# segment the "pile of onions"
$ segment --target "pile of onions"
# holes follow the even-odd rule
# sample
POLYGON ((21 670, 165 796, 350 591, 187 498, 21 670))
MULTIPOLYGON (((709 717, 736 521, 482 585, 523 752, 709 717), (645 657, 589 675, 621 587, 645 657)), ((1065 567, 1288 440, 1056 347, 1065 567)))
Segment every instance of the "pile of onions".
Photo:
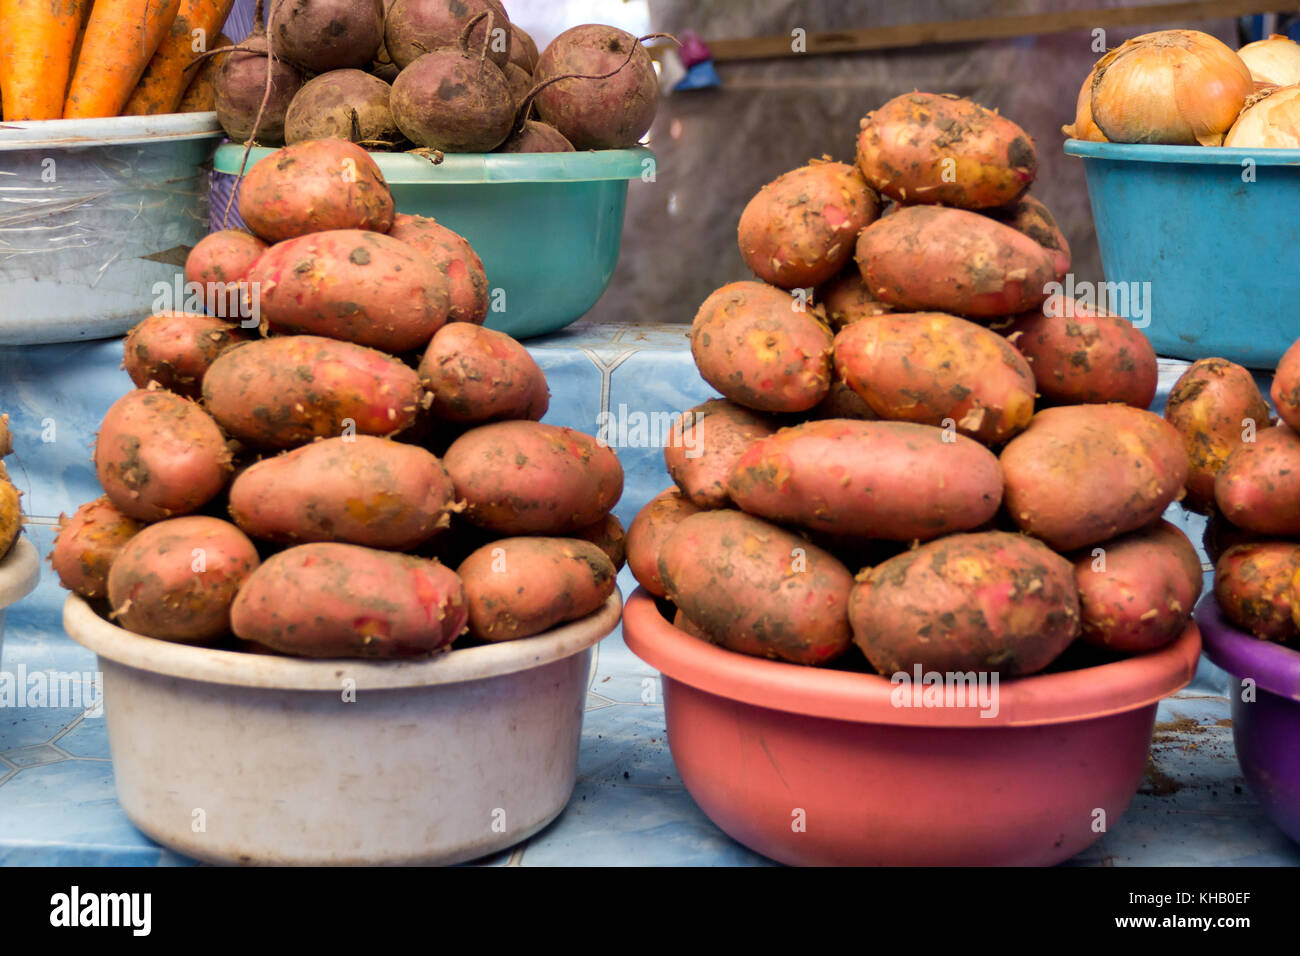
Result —
POLYGON ((1091 93, 1091 116, 1100 130, 1111 142, 1183 145, 1220 145, 1254 88, 1250 71, 1238 55, 1218 39, 1199 31, 1169 30, 1146 34, 1128 41, 1106 55, 1094 67, 1091 93))
POLYGON ((1257 83, 1265 83, 1283 87, 1300 83, 1300 44, 1282 35, 1274 34, 1266 39, 1254 42, 1242 47, 1238 53, 1257 83))
POLYGON ((1300 149, 1300 85, 1272 88, 1252 97, 1225 138, 1223 145, 1228 147, 1300 149))

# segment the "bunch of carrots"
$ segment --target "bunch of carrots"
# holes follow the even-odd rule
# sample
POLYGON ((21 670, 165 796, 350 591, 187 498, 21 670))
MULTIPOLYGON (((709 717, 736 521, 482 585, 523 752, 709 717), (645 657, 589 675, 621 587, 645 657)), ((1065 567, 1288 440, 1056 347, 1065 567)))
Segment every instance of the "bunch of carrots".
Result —
POLYGON ((184 112, 196 109, 211 109, 210 69, 189 68, 201 52, 230 42, 218 34, 235 0, 0 0, 0 103, 5 121, 87 118, 184 112))

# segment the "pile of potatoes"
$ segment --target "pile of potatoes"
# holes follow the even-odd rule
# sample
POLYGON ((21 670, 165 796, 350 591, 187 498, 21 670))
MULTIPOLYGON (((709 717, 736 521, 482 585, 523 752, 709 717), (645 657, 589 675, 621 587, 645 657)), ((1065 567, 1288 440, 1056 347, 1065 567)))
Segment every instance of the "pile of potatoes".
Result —
POLYGON ((430 219, 396 213, 388 187, 367 151, 343 139, 326 139, 288 147, 251 168, 240 192, 239 210, 252 232, 216 231, 197 244, 186 263, 186 277, 210 289, 235 291, 222 314, 163 313, 145 319, 125 338, 125 367, 137 387, 109 408, 98 436, 93 460, 105 494, 63 522, 51 558, 64 586, 93 601, 106 600, 108 614, 122 627, 157 639, 222 644, 232 632, 244 649, 313 657, 408 657, 446 648, 463 633, 487 642, 527 637, 594 612, 610 598, 623 557, 623 529, 610 513, 623 491, 623 471, 613 451, 586 434, 540 422, 550 399, 544 374, 521 344, 483 325, 489 290, 481 262, 464 239, 430 219), (260 295, 260 326, 247 329, 233 308, 253 302, 253 289, 260 295))
MULTIPOLYGON (((21 494, 11 480, 5 465, 0 460, 0 558, 5 557, 10 551, 22 530, 22 517, 20 501, 21 494)), ((0 414, 0 459, 13 453, 12 435, 7 414, 0 414)))
POLYGON ((500 0, 270 0, 267 19, 234 52, 222 55, 214 77, 215 105, 222 126, 233 140, 275 145, 325 138, 344 138, 372 149, 424 148, 447 152, 553 152, 631 147, 648 131, 658 106, 658 81, 649 55, 634 36, 613 27, 586 23, 563 32, 541 54, 529 34, 511 22, 500 0), (267 50, 274 52, 269 95, 267 91, 267 50))
POLYGON ((742 212, 737 235, 742 257, 759 281, 736 281, 717 290, 700 306, 689 336, 700 375, 723 396, 683 413, 664 448, 673 487, 653 499, 628 528, 628 564, 648 592, 671 600, 679 628, 734 651, 807 665, 854 662, 845 654, 856 644, 875 671, 984 671, 1023 676, 1049 668, 1078 639, 1087 661, 1151 651, 1171 643, 1186 629, 1203 580, 1196 550, 1179 529, 1160 518, 1189 480, 1189 457, 1176 428, 1148 409, 1157 388, 1157 359, 1145 336, 1128 321, 1048 293, 1069 268, 1069 248, 1045 206, 1026 194, 1038 169, 1032 140, 1010 120, 963 98, 913 92, 889 101, 862 120, 855 165, 817 160, 765 185, 742 212))
POLYGON ((1194 363, 1174 385, 1165 414, 1182 435, 1191 464, 1183 506, 1209 516, 1205 540, 1206 551, 1215 562, 1215 596, 1225 616, 1242 629, 1262 639, 1289 643, 1300 649, 1300 344, 1299 340, 1283 355, 1272 384, 1271 399, 1280 421, 1272 418, 1269 406, 1249 371, 1223 358, 1209 358, 1194 363))

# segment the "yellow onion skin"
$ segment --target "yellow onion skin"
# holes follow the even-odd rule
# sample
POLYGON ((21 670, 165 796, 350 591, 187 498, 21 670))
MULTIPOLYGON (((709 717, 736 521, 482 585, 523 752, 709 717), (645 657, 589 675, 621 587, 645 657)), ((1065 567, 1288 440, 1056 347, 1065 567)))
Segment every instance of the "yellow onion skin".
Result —
POLYGON ((1215 37, 1193 30, 1169 30, 1146 34, 1125 42, 1100 60, 1094 69, 1091 97, 1091 115, 1103 134, 1112 142, 1219 146, 1254 88, 1250 72, 1238 55, 1215 37))
POLYGON ((1062 133, 1068 137, 1080 140, 1099 142, 1106 142, 1107 138, 1094 122, 1091 110, 1091 90, 1096 68, 1088 74, 1081 86, 1076 103, 1076 114, 1074 124, 1062 126, 1062 133))
POLYGON ((1265 83, 1277 86, 1288 86, 1300 83, 1300 44, 1283 35, 1273 34, 1268 38, 1247 44, 1238 51, 1238 55, 1246 64, 1256 83, 1265 83))
POLYGON ((1252 96, 1225 138, 1223 145, 1227 147, 1300 149, 1300 85, 1273 88, 1252 96))

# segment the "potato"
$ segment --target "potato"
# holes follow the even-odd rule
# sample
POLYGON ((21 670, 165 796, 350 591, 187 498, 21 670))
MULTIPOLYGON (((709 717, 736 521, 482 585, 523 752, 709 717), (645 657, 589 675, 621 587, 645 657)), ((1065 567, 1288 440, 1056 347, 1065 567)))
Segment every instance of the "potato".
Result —
POLYGON ((396 353, 422 349, 448 318, 450 302, 449 282, 427 257, 400 240, 373 231, 349 229, 316 233, 276 244, 251 268, 248 279, 260 287, 261 317, 274 331, 320 335, 396 353))
POLYGON ((269 247, 265 242, 243 229, 224 229, 209 234, 198 241, 188 255, 185 264, 185 279, 187 283, 196 283, 201 287, 206 306, 218 317, 231 318, 242 318, 247 314, 241 301, 242 289, 250 269, 269 247))
POLYGON ((264 448, 288 448, 318 438, 352 433, 386 436, 402 431, 414 422, 424 394, 417 373, 389 355, 352 344, 314 336, 291 336, 254 341, 228 350, 215 361, 203 379, 204 405, 220 424, 243 442, 264 448))
POLYGON ((115 554, 107 578, 107 591, 113 617, 121 627, 147 636, 176 642, 205 643, 221 637, 229 631, 231 605, 237 592, 259 563, 257 551, 247 537, 230 523, 209 516, 189 516, 159 522, 134 534, 115 554))
POLYGON ((12 439, 12 433, 9 416, 6 412, 0 415, 0 457, 6 456, 12 453, 14 449, 12 439))
POLYGON ((764 186, 747 204, 739 220, 738 240, 743 261, 761 280, 786 289, 805 288, 821 284, 838 274, 852 258, 857 234, 879 215, 879 199, 854 167, 841 163, 817 160, 786 173, 764 186))
POLYGON ((232 458, 224 438, 212 417, 193 402, 162 389, 137 389, 127 393, 110 407, 102 422, 93 457, 99 481, 115 507, 128 516, 143 521, 155 521, 195 511, 217 495, 229 480, 232 458))
POLYGON ((1024 234, 1046 249, 1052 256, 1056 277, 1061 280, 1070 271, 1071 259, 1071 250, 1054 217, 1044 204, 1032 196, 1025 195, 1012 205, 998 209, 990 210, 989 214, 999 221, 1024 234))
POLYGON ((230 512, 236 524, 251 537, 284 543, 338 541, 385 549, 407 550, 423 543, 448 524, 454 493, 450 479, 436 457, 421 448, 376 437, 362 435, 322 440, 252 465, 235 479, 230 489, 230 512))
POLYGON ((469 631, 474 638, 494 642, 512 640, 545 632, 561 623, 583 618, 602 607, 615 588, 616 570, 607 555, 592 542, 570 538, 536 537, 516 537, 497 540, 475 551, 456 570, 463 581, 469 610, 469 631))
POLYGON ((820 304, 832 329, 837 330, 864 318, 886 314, 893 311, 891 307, 874 299, 867 288, 860 272, 855 263, 843 274, 829 282, 817 291, 816 299, 820 304))
POLYGON ((1009 677, 1036 673, 1050 665, 1080 633, 1079 600, 1070 563, 1042 544, 1019 535, 994 531, 950 536, 914 548, 864 573, 851 593, 849 611, 855 642, 878 672, 886 676, 915 669, 938 673, 994 672, 1009 677))
POLYGON ((549 408, 549 392, 545 375, 524 346, 505 333, 458 321, 446 325, 432 337, 420 363, 419 370, 422 380, 432 395, 432 410, 440 419, 462 423, 478 423, 499 420, 519 419, 540 420, 549 408))
POLYGON ((857 241, 856 258, 869 291, 876 299, 903 311, 938 311, 975 318, 985 318, 1015 314, 1033 308, 1046 298, 1045 286, 1055 278, 1055 266, 1050 253, 1024 234, 987 217, 959 209, 930 206, 909 206, 885 216, 862 231, 857 241))
POLYGON ((663 543, 681 521, 701 510, 688 500, 677 487, 673 487, 659 493, 639 511, 628 530, 626 547, 628 563, 637 582, 652 594, 662 597, 667 594, 658 569, 659 553, 663 543))
POLYGON ((659 573, 669 598, 716 643, 740 653, 811 665, 828 664, 847 650, 851 640, 846 605, 853 580, 847 569, 831 555, 800 537, 757 518, 730 510, 703 512, 683 519, 662 544, 659 555, 659 573))
POLYGON ((1261 535, 1283 537, 1300 536, 1300 434, 1282 422, 1273 427, 1261 429, 1253 442, 1242 442, 1231 452, 1215 479, 1215 498, 1218 508, 1227 519, 1237 526, 1261 535))
POLYGON ((391 89, 387 82, 360 69, 336 69, 315 77, 304 84, 294 95, 285 116, 285 141, 291 145, 305 141, 332 138, 346 139, 369 149, 393 147, 403 139, 394 121, 389 104, 391 89))
POLYGON ((1206 554, 1212 563, 1216 563, 1228 549, 1239 544, 1257 543, 1265 537, 1237 527, 1215 509, 1209 509, 1202 539, 1202 543, 1206 554))
POLYGON ((361 229, 386 232, 393 223, 394 206, 392 195, 375 161, 359 146, 342 139, 309 140, 282 149, 251 166, 240 185, 238 207, 241 219, 259 238, 274 243, 326 230, 361 229))
POLYGON ((1002 478, 996 457, 976 441, 929 426, 908 423, 829 420, 796 425, 751 445, 739 459, 728 485, 728 495, 742 509, 770 520, 850 536, 896 540, 929 539, 977 527, 992 518, 1001 502, 1002 478))
POLYGON ((623 490, 623 469, 614 452, 590 436, 570 429, 528 421, 508 421, 481 426, 465 433, 453 443, 442 460, 455 485, 456 497, 467 501, 466 517, 472 524, 506 535, 535 534, 563 535, 593 523, 606 515, 618 500, 623 490))
POLYGON ((991 445, 1002 443, 1025 428, 1034 412, 1035 380, 1026 359, 997 334, 966 320, 939 313, 884 315, 859 321, 843 329, 834 340, 834 358, 837 374, 883 418, 951 428, 991 445))
POLYGON ((1121 402, 1144 410, 1150 406, 1158 386, 1158 366, 1156 354, 1146 336, 1126 319, 1104 313, 1057 293, 1049 297, 1039 308, 1028 311, 998 329, 1028 361, 1040 394, 1049 401, 1065 404, 1121 402))
POLYGON ((448 320, 452 322, 484 323, 489 306, 489 287, 481 260, 463 237, 428 217, 396 213, 389 236, 407 243, 433 260, 436 269, 447 277, 449 292, 448 320))
POLYGON ((931 93, 914 92, 895 97, 862 119, 857 144, 857 164, 868 182, 881 193, 901 202, 939 204, 967 209, 985 209, 1015 202, 1029 187, 1037 174, 1037 156, 1031 139, 1017 124, 967 99, 931 93))
POLYGON ((837 373, 832 380, 830 388, 824 398, 805 415, 808 420, 818 420, 842 418, 869 421, 878 420, 879 417, 867 402, 841 379, 837 373))
POLYGON ((136 387, 145 388, 152 381, 166 389, 188 398, 200 398, 202 378, 212 363, 224 350, 237 342, 248 341, 252 336, 237 324, 206 315, 180 312, 162 312, 150 316, 131 329, 124 342, 124 367, 136 387))
POLYGON ((1279 362, 1271 389, 1271 397, 1279 416, 1292 428, 1300 431, 1300 339, 1292 344, 1279 362))
POLYGON ((311 658, 398 658, 424 655, 445 648, 466 628, 467 608, 463 583, 452 570, 435 561, 343 543, 312 543, 292 547, 271 557, 247 580, 231 608, 231 625, 235 635, 284 653, 311 658))
POLYGON ((697 311, 690 334, 692 354, 702 377, 729 400, 755 410, 771 412, 802 412, 814 407, 825 395, 830 385, 832 336, 818 314, 787 293, 759 282, 735 282, 722 287, 710 295, 697 311))
POLYGON ((1300 626, 1294 618, 1293 593, 1293 579, 1300 570, 1300 543, 1268 541, 1233 546, 1216 562, 1214 590, 1217 601, 1225 616, 1238 627, 1262 639, 1274 641, 1290 641, 1300 635, 1300 626))
POLYGON ((571 536, 594 544, 604 552, 613 565, 616 573, 622 569, 627 562, 627 534, 619 519, 614 514, 610 514, 590 525, 575 530, 571 536))
POLYGON ((1074 574, 1080 597, 1083 641, 1096 647, 1125 654, 1141 654, 1171 644, 1186 628, 1202 588, 1202 565, 1194 547, 1179 527, 1162 520, 1151 526, 1107 542, 1074 559, 1074 574))
POLYGON ((1271 413, 1250 372, 1236 364, 1222 358, 1209 358, 1198 361, 1185 371, 1171 390, 1163 417, 1179 431, 1189 458, 1190 468, 1184 505, 1194 510, 1204 511, 1215 502, 1215 479, 1230 455, 1243 441, 1246 434, 1255 434, 1268 428, 1271 413))
POLYGON ((60 525, 50 557, 51 565, 64 587, 86 598, 107 597, 107 579, 112 562, 126 544, 145 526, 119 511, 105 495, 80 506, 71 518, 60 514, 60 525))
POLYGON ((1150 524, 1180 495, 1190 469, 1179 434, 1157 414, 1116 404, 1065 406, 1038 411, 1026 431, 1011 441, 1001 453, 1007 512, 1019 528, 1062 552, 1097 544, 1150 524))
POLYGON ((701 628, 693 622, 679 609, 675 613, 672 623, 674 627, 692 636, 710 643, 714 643, 711 637, 701 628))
POLYGON ((6 472, 0 479, 0 559, 7 554, 22 531, 22 516, 20 500, 22 494, 10 480, 6 472))
POLYGON ((701 509, 725 507, 729 502, 726 486, 737 461, 754 441, 774 434, 778 427, 772 420, 724 400, 711 400, 684 412, 673 423, 663 451, 668 473, 690 502, 701 509))

